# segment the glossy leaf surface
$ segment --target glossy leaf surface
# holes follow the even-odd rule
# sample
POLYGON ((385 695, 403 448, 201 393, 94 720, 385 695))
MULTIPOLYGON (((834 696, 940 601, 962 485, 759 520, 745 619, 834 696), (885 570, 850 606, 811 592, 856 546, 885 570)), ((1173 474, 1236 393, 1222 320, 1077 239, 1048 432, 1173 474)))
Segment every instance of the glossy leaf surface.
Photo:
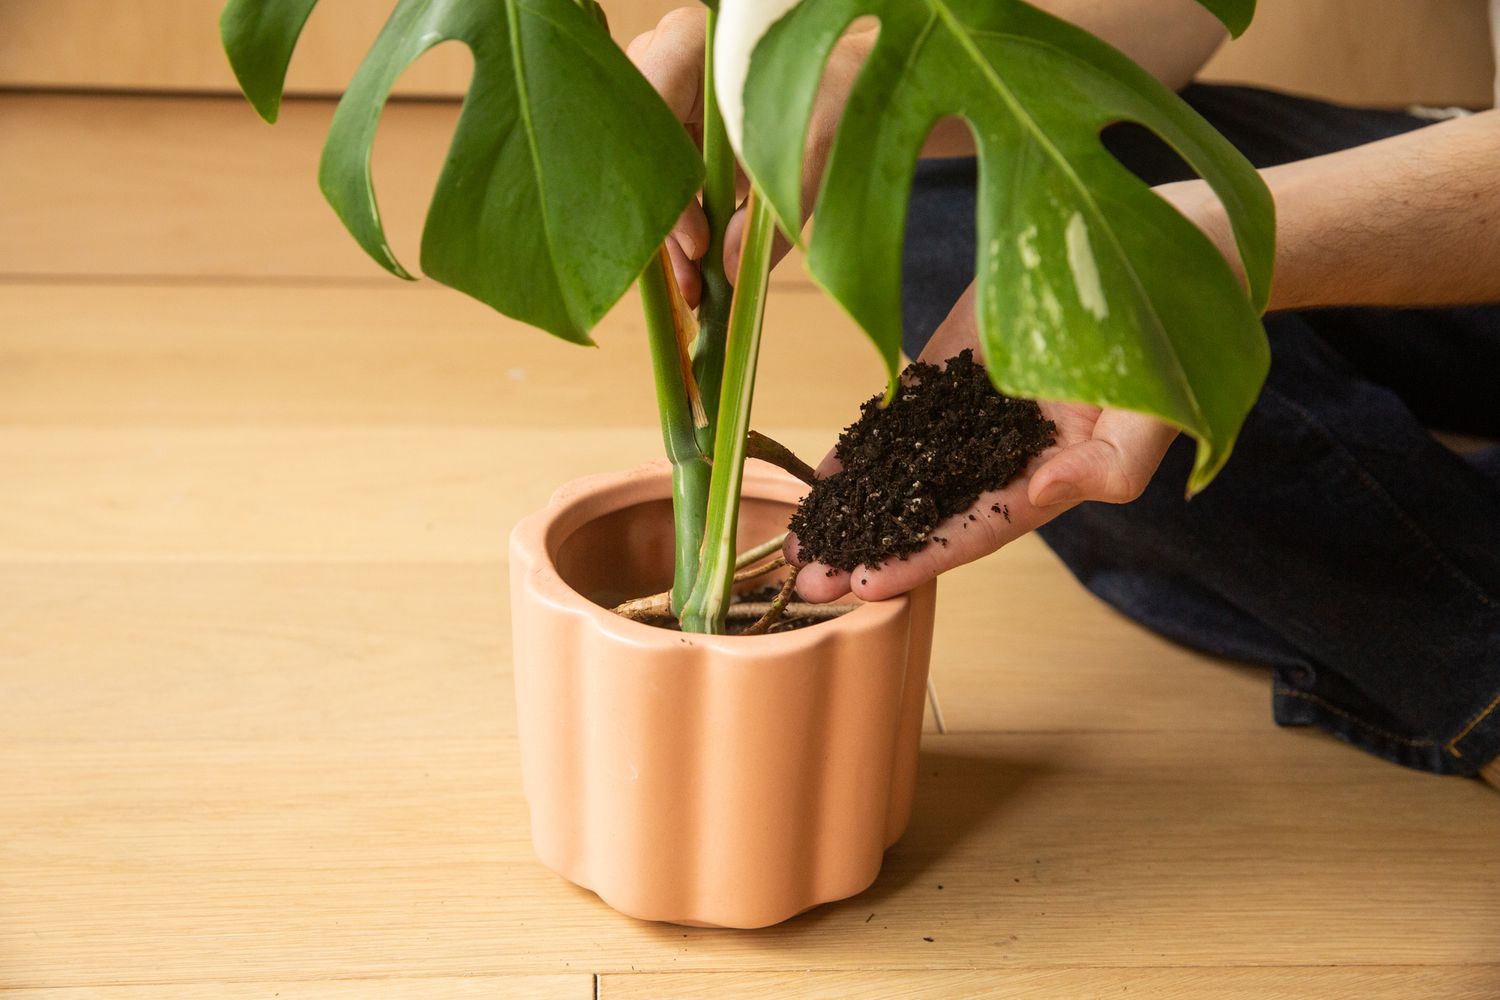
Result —
MULTIPOLYGON (((1151 413, 1191 433, 1200 443, 1190 489, 1203 487, 1222 465, 1268 369, 1268 352, 1258 316, 1269 296, 1275 216, 1268 190, 1247 161, 1182 101, 1124 56, 1086 32, 1016 0, 774 0, 789 11, 765 29, 752 53, 741 96, 740 156, 783 222, 800 219, 803 142, 822 66, 839 36, 857 16, 878 17, 880 38, 856 84, 839 130, 816 209, 808 268, 871 336, 894 374, 901 344, 901 260, 909 189, 924 136, 940 117, 959 114, 974 132, 979 157, 977 295, 981 341, 993 380, 1006 392, 1037 398, 1078 401, 1151 413), (1159 134, 1209 183, 1227 208, 1249 277, 1250 297, 1207 237, 1114 159, 1098 139, 1106 125, 1135 121, 1159 134)), ((723 0, 726 25, 746 0, 723 0)), ((1247 4, 1226 1, 1214 5, 1228 17, 1247 4)))
MULTIPOLYGON (((323 155, 319 178, 324 193, 352 234, 371 256, 396 275, 410 276, 393 254, 382 226, 371 173, 371 154, 379 118, 395 81, 422 53, 447 40, 463 42, 474 56, 473 78, 424 227, 421 256, 427 274, 516 318, 575 342, 588 343, 588 331, 638 276, 701 181, 701 160, 682 127, 611 39, 591 9, 571 0, 400 0, 339 105, 323 155)), ((225 24, 245 24, 249 7, 265 7, 258 31, 224 35, 233 64, 248 67, 260 108, 273 85, 278 98, 285 60, 301 28, 290 3, 270 4, 233 0, 224 13, 225 24)))
POLYGON ((295 46, 307 19, 319 0, 230 0, 221 13, 220 32, 231 66, 246 97, 264 120, 274 123, 278 116, 286 74, 295 46))

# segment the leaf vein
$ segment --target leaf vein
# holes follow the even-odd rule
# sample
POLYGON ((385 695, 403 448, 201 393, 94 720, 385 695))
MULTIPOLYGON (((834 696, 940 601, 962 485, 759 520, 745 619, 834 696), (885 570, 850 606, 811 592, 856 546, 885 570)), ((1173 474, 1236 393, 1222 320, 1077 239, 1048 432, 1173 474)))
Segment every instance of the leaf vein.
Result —
POLYGON ((518 98, 518 111, 533 168, 533 178, 538 197, 538 212, 543 240, 558 296, 571 323, 577 328, 584 327, 573 314, 572 304, 562 285, 561 275, 557 266, 557 255, 548 214, 545 181, 531 108, 529 87, 526 78, 526 72, 517 0, 505 0, 505 4, 513 71, 516 82, 518 98))
MULTIPOLYGON (((970 34, 981 34, 1031 44, 1034 40, 1012 33, 971 29, 960 21, 943 0, 926 0, 929 6, 983 75, 993 86, 1015 118, 1076 189, 1084 206, 1101 228, 1128 275, 1154 331, 1169 349, 1165 352, 1177 381, 1201 428, 1206 432, 1211 431, 1197 398, 1177 356, 1170 337, 1152 299, 1108 219, 1069 161, 1047 136, 973 42, 970 34)), ((1056 47, 1035 43, 1074 61, 1071 55, 1056 47)))

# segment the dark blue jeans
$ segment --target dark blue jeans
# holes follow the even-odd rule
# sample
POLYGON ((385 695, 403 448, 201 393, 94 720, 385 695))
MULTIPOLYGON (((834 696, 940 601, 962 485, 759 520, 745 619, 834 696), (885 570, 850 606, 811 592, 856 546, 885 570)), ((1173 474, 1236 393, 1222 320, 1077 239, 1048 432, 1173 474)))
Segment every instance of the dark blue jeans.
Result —
MULTIPOLYGON (((1272 668, 1274 718, 1281 725, 1312 725, 1396 763, 1440 773, 1469 775, 1500 754, 1500 447, 1461 457, 1434 441, 1428 427, 1500 439, 1500 311, 1500 306, 1439 310, 1338 309, 1275 314, 1265 321, 1272 352, 1271 374, 1224 472, 1190 503, 1182 498, 1194 447, 1185 436, 1175 443, 1144 497, 1129 505, 1084 504, 1041 530, 1041 535, 1089 590, 1139 623, 1185 645, 1272 668)), ((923 163, 910 212, 904 286, 907 351, 915 356, 973 276, 975 164, 971 159, 923 163)), ((1260 167, 1362 144, 1428 124, 1403 114, 1345 108, 1246 88, 1193 86, 1183 96, 1260 167)), ((1153 185, 1191 176, 1174 154, 1137 127, 1116 126, 1106 137, 1117 157, 1153 185)))

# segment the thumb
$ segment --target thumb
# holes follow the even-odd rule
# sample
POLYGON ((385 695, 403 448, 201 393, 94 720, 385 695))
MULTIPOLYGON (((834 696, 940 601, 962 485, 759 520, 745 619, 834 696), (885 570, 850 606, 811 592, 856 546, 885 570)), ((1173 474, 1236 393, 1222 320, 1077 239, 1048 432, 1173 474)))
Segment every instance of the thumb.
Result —
MULTIPOLYGON (((748 217, 746 209, 742 206, 734 214, 726 225, 724 241, 724 259, 725 272, 731 284, 736 284, 748 217)), ((791 244, 782 233, 778 225, 773 238, 770 263, 773 268, 790 252, 791 244)))
POLYGON ((1138 498, 1145 490, 1177 432, 1174 428, 1144 415, 1122 411, 1105 411, 1100 417, 1090 438, 1062 449, 1053 455, 1032 474, 1028 488, 1028 497, 1035 506, 1042 507, 1093 500, 1111 503, 1127 503, 1138 498))

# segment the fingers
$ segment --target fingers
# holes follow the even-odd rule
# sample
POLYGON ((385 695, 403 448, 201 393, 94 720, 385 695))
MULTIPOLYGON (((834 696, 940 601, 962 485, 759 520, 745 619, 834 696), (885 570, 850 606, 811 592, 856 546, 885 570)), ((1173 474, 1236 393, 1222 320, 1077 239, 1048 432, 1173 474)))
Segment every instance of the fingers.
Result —
POLYGON ((675 239, 669 238, 665 243, 672 268, 674 277, 686 303, 691 308, 696 308, 701 298, 702 284, 701 273, 697 264, 693 261, 689 260, 680 245, 675 239))
POLYGON ((684 211, 670 233, 667 245, 677 283, 688 305, 694 309, 698 306, 701 296, 701 279, 700 262, 706 251, 710 239, 708 222, 701 206, 697 201, 692 201, 684 211))
MULTIPOLYGON (((701 138, 702 91, 706 27, 706 13, 700 5, 669 11, 654 28, 631 41, 626 50, 629 57, 695 139, 701 138)), ((709 225, 701 207, 696 200, 688 205, 672 229, 667 245, 677 283, 689 307, 696 307, 701 297, 701 277, 697 263, 706 251, 710 240, 709 225)))
POLYGON ((1128 411, 1106 410, 1099 417, 1091 437, 1060 450, 1048 458, 1031 476, 1028 493, 1030 501, 1038 507, 1051 507, 1091 500, 1113 503, 1127 503, 1139 497, 1145 490, 1177 432, 1174 428, 1150 417, 1128 411))
POLYGON ((1017 483, 1001 490, 986 492, 967 510, 944 520, 932 530, 928 545, 904 559, 890 559, 879 565, 857 567, 850 576, 850 586, 855 596, 868 601, 883 600, 911 590, 947 571, 990 554, 1062 513, 1062 509, 1037 508, 1027 500, 1024 484, 1017 483))
POLYGON ((694 199, 684 210, 670 232, 671 237, 682 251, 686 259, 696 262, 701 260, 705 254, 711 238, 709 223, 701 205, 694 199))
MULTIPOLYGON (((903 559, 894 557, 876 566, 859 566, 851 573, 833 572, 818 562, 803 566, 798 575, 798 591, 809 601, 833 600, 850 590, 863 601, 879 601, 910 591, 945 572, 989 554, 1045 524, 1084 500, 1124 503, 1138 498, 1150 481, 1177 432, 1153 418, 1125 411, 1104 411, 1096 421, 1093 437, 1046 454, 1029 479, 1000 490, 985 492, 971 508, 944 520, 931 532, 926 546, 903 559)), ((795 556, 795 541, 789 538, 788 550, 795 556)))
MULTIPOLYGON (((850 592, 850 574, 846 571, 835 570, 821 563, 804 561, 801 551, 800 542, 795 534, 789 533, 783 548, 783 554, 789 565, 799 568, 797 580, 797 592, 806 600, 817 603, 831 602, 850 592)), ((841 466, 834 450, 830 450, 814 471, 815 478, 825 478, 840 470, 841 466)))
MULTIPOLYGON (((725 272, 732 284, 737 281, 745 227, 747 223, 747 212, 742 208, 735 212, 726 226, 724 248, 724 260, 725 272)), ((771 263, 772 268, 783 259, 791 249, 791 242, 785 238, 778 228, 772 244, 771 263)))
POLYGON ((803 599, 812 603, 826 603, 834 601, 850 592, 850 573, 832 569, 820 563, 811 563, 798 570, 796 590, 803 599))
POLYGON ((703 7, 695 5, 672 10, 664 16, 654 29, 635 38, 626 48, 627 55, 662 97, 680 121, 689 125, 700 122, 702 114, 702 87, 706 26, 706 13, 703 7))

